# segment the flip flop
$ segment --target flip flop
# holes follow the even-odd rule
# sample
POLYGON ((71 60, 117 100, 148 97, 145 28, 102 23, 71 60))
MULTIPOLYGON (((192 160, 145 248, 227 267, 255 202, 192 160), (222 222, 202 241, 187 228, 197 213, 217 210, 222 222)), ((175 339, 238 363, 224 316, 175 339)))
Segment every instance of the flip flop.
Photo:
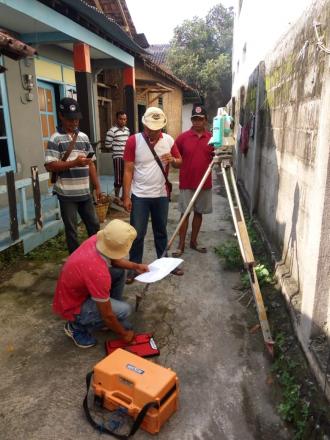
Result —
POLYGON ((184 271, 182 269, 178 268, 174 269, 172 272, 171 270, 171 274, 175 275, 180 276, 184 275, 184 271))
POLYGON ((184 251, 180 249, 178 249, 172 253, 172 257, 178 258, 179 257, 184 253, 184 251))
POLYGON ((135 280, 135 276, 137 275, 130 275, 126 277, 126 278, 125 284, 129 284, 128 285, 133 283, 135 280))
POLYGON ((204 253, 203 254, 207 253, 207 248, 203 247, 199 247, 198 245, 193 245, 195 244, 190 243, 190 248, 200 253, 204 253))

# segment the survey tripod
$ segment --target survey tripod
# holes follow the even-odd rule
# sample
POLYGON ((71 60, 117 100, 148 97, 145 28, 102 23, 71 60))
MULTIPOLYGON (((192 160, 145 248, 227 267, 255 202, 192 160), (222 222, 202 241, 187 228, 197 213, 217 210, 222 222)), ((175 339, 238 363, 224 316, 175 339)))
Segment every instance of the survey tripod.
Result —
MULTIPOLYGON (((169 241, 164 255, 169 251, 183 223, 189 214, 205 182, 215 166, 220 167, 234 224, 236 235, 239 245, 240 252, 243 260, 244 266, 248 274, 251 287, 265 344, 269 353, 273 356, 273 350, 274 342, 272 338, 262 297, 255 268, 255 261, 248 234, 247 228, 239 196, 232 165, 232 149, 215 149, 213 158, 187 207, 169 241)), ((140 302, 147 292, 150 284, 146 284, 141 295, 136 295, 136 311, 140 302)))

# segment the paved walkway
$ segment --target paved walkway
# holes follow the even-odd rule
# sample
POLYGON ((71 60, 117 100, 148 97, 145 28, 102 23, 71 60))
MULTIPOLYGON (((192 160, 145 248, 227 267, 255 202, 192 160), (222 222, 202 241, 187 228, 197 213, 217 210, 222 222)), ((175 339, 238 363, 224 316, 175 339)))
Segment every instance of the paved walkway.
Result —
MULTIPOLYGON (((232 230, 227 200, 214 192, 214 213, 205 217, 200 236, 200 244, 207 246, 209 251, 204 255, 189 249, 184 254, 185 275, 181 277, 171 276, 152 286, 134 318, 136 331, 152 331, 162 353, 155 361, 174 370, 180 379, 180 409, 164 426, 156 438, 161 440, 286 440, 289 436, 276 414, 272 386, 266 383, 271 368, 265 356, 261 332, 251 335, 247 329, 258 321, 253 308, 247 309, 237 301, 237 292, 232 288, 240 282, 238 273, 224 271, 213 251, 214 247, 228 238, 232 230)), ((105 333, 98 335, 99 345, 89 350, 78 349, 64 334, 62 321, 50 313, 54 288, 60 267, 50 262, 40 267, 30 262, 23 271, 15 273, 13 277, 0 286, 0 396, 0 408, 1 440, 97 440, 102 436, 90 427, 83 414, 82 403, 85 392, 85 375, 104 355, 103 341, 108 337, 105 333)), ((150 224, 146 245, 145 262, 151 261, 155 258, 150 224)), ((174 230, 179 216, 174 202, 170 205, 169 232, 174 230)), ((134 303, 136 290, 143 288, 137 282, 126 289, 127 301, 134 303)), ((134 438, 138 440, 155 438, 140 430, 134 438)))

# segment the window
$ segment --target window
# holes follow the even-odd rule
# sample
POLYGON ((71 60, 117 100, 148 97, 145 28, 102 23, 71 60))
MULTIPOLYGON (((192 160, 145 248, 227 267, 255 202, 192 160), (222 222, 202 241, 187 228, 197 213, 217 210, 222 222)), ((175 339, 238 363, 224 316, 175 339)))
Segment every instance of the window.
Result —
POLYGON ((39 108, 42 130, 42 137, 44 149, 46 149, 48 141, 51 136, 56 130, 57 123, 57 119, 55 97, 54 85, 42 81, 38 81, 38 96, 39 108))
POLYGON ((159 108, 163 109, 163 97, 159 97, 158 100, 158 104, 159 108))
MULTIPOLYGON (((0 175, 2 175, 9 171, 16 171, 16 167, 13 147, 11 126, 10 122, 6 89, 5 78, 3 74, 0 74, 0 175)), ((0 59, 1 62, 1 56, 0 59)))

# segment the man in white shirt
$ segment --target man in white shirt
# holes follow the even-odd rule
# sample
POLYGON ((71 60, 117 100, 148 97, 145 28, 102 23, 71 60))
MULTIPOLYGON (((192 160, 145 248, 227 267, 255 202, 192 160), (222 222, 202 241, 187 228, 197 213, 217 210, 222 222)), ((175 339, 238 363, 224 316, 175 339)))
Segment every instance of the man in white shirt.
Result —
POLYGON ((123 183, 124 164, 123 157, 126 142, 130 134, 128 127, 126 126, 127 122, 127 116, 124 111, 120 111, 116 113, 116 124, 107 132, 105 142, 105 147, 110 149, 112 149, 112 154, 114 170, 114 179, 115 177, 114 185, 116 201, 117 203, 122 204, 119 197, 121 188, 123 183))
MULTIPOLYGON (((126 211, 130 213, 130 222, 137 232, 137 236, 133 243, 130 253, 130 260, 137 263, 142 263, 144 240, 147 230, 149 215, 151 216, 157 258, 162 257, 167 247, 167 224, 170 190, 167 177, 170 163, 175 168, 180 168, 182 161, 181 156, 172 137, 161 131, 165 126, 167 122, 166 116, 160 108, 150 107, 146 111, 142 119, 144 131, 129 137, 126 144, 124 156, 123 204, 126 211), (155 159, 153 152, 159 157, 159 162, 155 159)), ((135 273, 128 273, 127 284, 134 280, 135 273)), ((174 274, 183 275, 182 269, 176 269, 174 274)))

